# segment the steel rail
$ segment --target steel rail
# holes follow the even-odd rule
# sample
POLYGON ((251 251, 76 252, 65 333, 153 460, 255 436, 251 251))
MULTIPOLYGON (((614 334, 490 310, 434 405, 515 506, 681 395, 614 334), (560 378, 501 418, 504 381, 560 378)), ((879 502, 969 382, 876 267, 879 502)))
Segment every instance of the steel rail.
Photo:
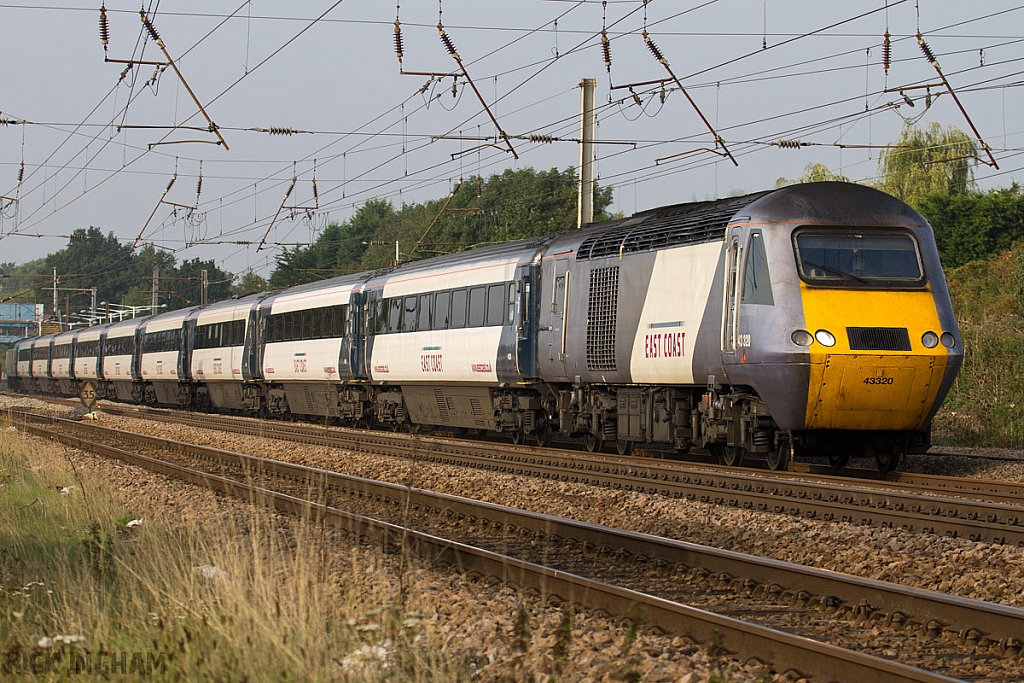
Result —
POLYGON ((849 680, 859 683, 884 683, 908 681, 919 683, 954 683, 959 680, 896 662, 852 651, 600 582, 351 513, 319 503, 94 442, 71 435, 63 435, 36 427, 36 431, 51 438, 61 439, 78 447, 255 503, 269 503, 282 512, 329 523, 353 535, 454 568, 464 574, 493 577, 509 585, 534 590, 547 599, 623 616, 658 631, 686 636, 700 643, 711 643, 740 659, 764 661, 779 672, 792 672, 821 681, 849 680))
MULTIPOLYGON (((806 603, 815 598, 833 605, 841 605, 864 618, 881 611, 887 621, 952 634, 965 641, 992 641, 1001 653, 1021 650, 1020 636, 1024 633, 1024 609, 823 570, 792 563, 643 534, 446 494, 240 453, 105 427, 50 418, 52 424, 71 426, 95 435, 110 435, 140 445, 242 466, 245 472, 267 472, 274 475, 352 491, 364 496, 394 501, 402 507, 426 508, 489 524, 528 530, 559 538, 570 538, 595 547, 622 550, 629 556, 700 569, 723 581, 742 580, 750 590, 759 585, 775 593, 788 592, 806 603)), ((43 427, 25 426, 44 437, 53 433, 43 427)))
MULTIPOLYGON (((543 452, 549 459, 562 454, 561 460, 573 465, 590 461, 628 463, 647 469, 662 467, 673 473, 681 469, 735 473, 763 478, 803 481, 809 473, 817 480, 845 486, 883 487, 887 490, 907 490, 933 494, 937 491, 953 493, 985 502, 1004 503, 1024 507, 1024 485, 1016 482, 951 477, 904 472, 883 474, 876 471, 853 468, 838 470, 832 467, 796 462, 789 471, 768 471, 746 467, 730 467, 713 463, 686 461, 667 461, 649 457, 634 457, 564 451, 489 443, 488 450, 519 454, 543 452)), ((332 434, 341 439, 343 434, 360 434, 360 439, 378 437, 388 440, 396 437, 379 431, 332 427, 329 431, 318 425, 275 422, 268 428, 263 428, 265 422, 252 419, 203 414, 199 420, 195 414, 148 408, 111 406, 104 409, 109 413, 130 417, 150 417, 190 424, 213 421, 221 428, 266 436, 289 435, 298 440, 310 434, 332 434), (244 424, 259 424, 258 428, 245 428, 244 424)))
POLYGON ((160 412, 160 419, 202 426, 202 422, 215 422, 218 429, 271 438, 285 437, 305 442, 382 455, 394 455, 397 450, 418 459, 577 483, 698 500, 702 502, 786 513, 797 516, 906 529, 913 532, 939 534, 982 542, 1024 545, 1024 507, 1000 503, 862 488, 850 484, 871 484, 833 477, 831 482, 807 481, 791 476, 768 476, 734 468, 671 466, 645 459, 558 453, 555 449, 533 450, 491 443, 446 440, 430 437, 290 424, 282 425, 205 416, 201 419, 176 413, 160 412))
MULTIPOLYGON (((838 470, 833 467, 803 462, 792 463, 788 471, 769 471, 767 476, 780 479, 803 480, 808 473, 816 479, 847 485, 878 486, 929 493, 946 492, 987 502, 1001 502, 1024 507, 1024 483, 901 472, 884 473, 862 468, 845 468, 838 470)), ((352 433, 378 435, 378 431, 333 427, 329 432, 311 423, 300 424, 275 421, 269 430, 239 428, 239 424, 254 423, 262 425, 266 422, 255 418, 202 414, 202 422, 217 422, 221 429, 274 438, 282 438, 286 433, 296 440, 301 440, 311 429, 321 433, 352 433)), ((196 414, 142 406, 115 405, 105 405, 103 410, 110 414, 128 417, 147 418, 197 425, 201 424, 196 414)), ((612 460, 619 462, 632 462, 648 467, 654 466, 664 455, 664 451, 650 450, 648 456, 633 457, 574 452, 569 456, 574 462, 591 459, 612 460)), ((730 467, 707 461, 693 460, 691 455, 689 460, 670 460, 672 469, 694 469, 751 474, 765 472, 762 468, 730 467)), ((935 452, 928 454, 934 457, 953 456, 967 456, 976 458, 1024 462, 1024 458, 1018 458, 935 452)), ((79 400, 47 396, 36 397, 62 405, 78 405, 79 400)), ((512 450, 516 447, 491 443, 492 449, 512 450)), ((540 450, 547 454, 557 454, 559 450, 551 448, 540 450)), ((0 393, 14 397, 22 396, 8 392, 0 393)), ((527 447, 518 447, 520 453, 527 447)))

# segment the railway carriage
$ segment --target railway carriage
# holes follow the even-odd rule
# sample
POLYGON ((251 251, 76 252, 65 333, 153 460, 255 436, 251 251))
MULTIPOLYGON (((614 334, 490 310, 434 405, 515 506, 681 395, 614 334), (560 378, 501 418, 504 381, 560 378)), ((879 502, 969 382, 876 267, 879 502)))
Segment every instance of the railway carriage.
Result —
POLYGON ((71 330, 54 335, 51 353, 50 376, 52 381, 56 383, 55 392, 63 395, 73 395, 78 393, 74 372, 73 362, 74 340, 81 330, 71 330))
POLYGON ((50 368, 51 348, 54 335, 46 335, 37 338, 31 342, 31 358, 29 374, 37 391, 45 393, 55 393, 55 385, 51 384, 49 372, 50 368))
MULTIPOLYGON (((102 373, 101 360, 101 340, 109 325, 100 325, 82 329, 78 333, 74 343, 73 372, 75 377, 80 381, 90 381, 99 392, 101 388, 102 373)), ((105 394, 105 388, 101 395, 105 394)))
POLYGON ((141 378, 138 366, 139 328, 141 320, 132 319, 107 325, 102 335, 100 344, 101 352, 100 363, 102 370, 102 381, 105 398, 137 403, 141 400, 137 384, 141 378))
POLYGON ((139 363, 141 382, 140 391, 142 404, 153 405, 190 407, 191 395, 191 373, 188 342, 192 339, 187 333, 187 321, 199 309, 178 310, 140 320, 140 340, 139 363))
POLYGON ((214 409, 229 410, 258 410, 259 392, 253 393, 244 390, 248 383, 258 378, 256 323, 258 303, 266 294, 257 294, 239 299, 232 299, 197 309, 188 317, 183 342, 187 345, 184 349, 188 358, 193 395, 189 399, 188 405, 204 410, 214 409))
POLYGON ((31 379, 32 339, 23 339, 16 342, 8 351, 7 367, 13 368, 13 372, 9 371, 9 383, 13 390, 31 393, 36 391, 31 379))
POLYGON ((18 374, 18 355, 17 346, 18 342, 14 342, 8 349, 5 355, 4 364, 4 369, 2 383, 0 383, 4 390, 15 391, 19 391, 18 374))
POLYGON ((259 304, 259 365, 265 409, 272 415, 303 415, 359 421, 365 419, 369 396, 365 383, 366 375, 362 359, 362 329, 359 324, 361 308, 361 289, 366 276, 343 277, 293 288, 267 296, 259 304))
POLYGON ((367 280, 364 291, 366 319, 365 361, 370 381, 380 388, 375 405, 376 419, 381 423, 426 425, 512 432, 515 437, 536 431, 539 403, 536 394, 514 389, 538 380, 535 346, 535 309, 536 273, 545 240, 530 240, 404 265, 367 280))

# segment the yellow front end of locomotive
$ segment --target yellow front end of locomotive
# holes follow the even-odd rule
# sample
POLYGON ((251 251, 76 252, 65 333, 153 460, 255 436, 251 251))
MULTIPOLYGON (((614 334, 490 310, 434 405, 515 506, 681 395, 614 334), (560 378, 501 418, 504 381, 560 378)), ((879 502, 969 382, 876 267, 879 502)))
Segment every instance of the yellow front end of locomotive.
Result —
POLYGON ((928 349, 921 340, 925 333, 941 334, 942 329, 931 290, 901 291, 875 291, 814 288, 802 283, 801 290, 807 329, 818 338, 810 346, 810 374, 805 423, 807 429, 858 430, 916 430, 924 427, 940 391, 948 357, 948 350, 940 344, 928 349), (864 330, 893 342, 869 345, 889 348, 865 350, 858 337, 864 330), (835 339, 833 346, 826 346, 821 340, 835 339))

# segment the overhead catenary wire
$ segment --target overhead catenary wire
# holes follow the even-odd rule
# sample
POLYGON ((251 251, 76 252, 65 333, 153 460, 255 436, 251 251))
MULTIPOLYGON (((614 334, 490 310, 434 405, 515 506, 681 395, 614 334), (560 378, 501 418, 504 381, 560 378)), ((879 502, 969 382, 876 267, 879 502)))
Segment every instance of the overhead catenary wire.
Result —
MULTIPOLYGON (((443 165, 441 165, 437 167, 441 169, 441 172, 437 174, 441 176, 442 176, 446 173, 443 172, 443 165)), ((349 197, 354 201, 358 199, 358 195, 353 194, 349 197)), ((352 187, 357 190, 362 188, 360 187, 364 186, 364 184, 357 185, 359 186, 353 185, 352 187)), ((402 174, 400 171, 395 177, 395 179, 399 178, 402 174)), ((381 177, 382 182, 385 179, 380 175, 382 174, 377 174, 376 173, 377 177, 381 177)), ((411 173, 416 173, 416 169, 411 169, 411 173)), ((429 168, 429 165, 422 165, 423 168, 429 168)), ((402 183, 402 186, 410 186, 405 183, 402 183)), ((382 168, 382 167, 386 168, 386 166, 378 166, 378 168, 382 168)), ((639 166, 633 166, 634 169, 639 168, 639 166)), ((964 91, 962 87, 961 89, 962 93, 964 91)), ((732 136, 726 136, 731 139, 732 136)), ((264 185, 261 184, 261 189, 264 185)), ((746 121, 742 122, 746 124, 746 121)), ((220 195, 221 198, 224 195, 220 195)), ((212 201, 216 201, 216 197, 215 199, 212 201)), ((262 224, 265 225, 265 222, 262 224)), ((690 87, 688 83, 688 87, 690 87)), ((360 171, 356 171, 357 173, 360 171)), ((629 170, 626 171, 629 172, 629 170)), ((919 108, 920 110, 920 105, 919 108)), ((503 110, 504 112, 504 107, 503 110)), ((225 129, 226 131, 226 126, 225 129)))

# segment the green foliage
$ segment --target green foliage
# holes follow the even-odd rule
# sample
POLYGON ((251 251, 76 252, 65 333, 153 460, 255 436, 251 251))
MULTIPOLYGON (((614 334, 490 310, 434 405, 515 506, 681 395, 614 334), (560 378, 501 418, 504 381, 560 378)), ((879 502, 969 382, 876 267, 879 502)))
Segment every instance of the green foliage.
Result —
MULTIPOLYGON (((331 224, 311 246, 284 249, 268 282, 273 287, 282 287, 334 276, 384 267, 394 262, 396 240, 399 244, 402 261, 461 251, 481 245, 570 230, 576 226, 577 177, 574 169, 541 171, 526 169, 508 169, 485 180, 474 176, 455 186, 452 196, 403 206, 397 210, 387 200, 371 199, 362 206, 351 219, 341 224, 331 224)), ((598 188, 595 193, 595 220, 607 219, 605 210, 612 200, 611 188, 598 188)))
POLYGON ((5 283, 6 290, 21 293, 15 300, 36 303, 52 303, 52 277, 55 269, 60 280, 58 296, 62 314, 66 308, 75 311, 88 307, 91 297, 90 288, 96 287, 96 302, 141 306, 152 303, 152 269, 159 268, 160 300, 170 310, 201 303, 201 272, 207 270, 207 300, 211 302, 231 296, 233 275, 218 268, 215 261, 194 259, 178 264, 173 255, 150 246, 135 251, 123 244, 111 233, 105 235, 96 226, 73 231, 66 247, 42 259, 19 266, 4 263, 0 268, 1 273, 22 276, 12 278, 5 283))
POLYGON ((792 184, 829 181, 846 182, 852 182, 849 178, 834 172, 822 163, 813 163, 807 165, 804 170, 804 174, 797 179, 793 180, 783 177, 778 178, 775 185, 778 189, 792 184))
POLYGON ((938 443, 1015 447, 1024 447, 1024 356, 1019 352, 1024 345, 1024 243, 1016 243, 1010 250, 985 260, 974 261, 948 272, 947 280, 958 319, 965 352, 963 367, 934 424, 934 440, 938 443))
POLYGON ((240 297, 268 290, 269 286, 268 282, 263 278, 250 270, 244 273, 237 284, 231 287, 231 295, 240 297))
POLYGON ((972 159, 976 158, 979 152, 978 144, 963 131, 953 126, 944 127, 932 121, 924 131, 907 123, 892 148, 884 150, 879 154, 879 167, 881 179, 876 187, 917 207, 927 194, 938 192, 953 195, 962 195, 973 189, 972 159))
POLYGON ((944 266, 948 268, 959 266, 1009 249, 1014 242, 1024 238, 1024 192, 1015 184, 1009 188, 1004 188, 985 193, 954 194, 933 192, 920 199, 917 207, 933 226, 940 255, 944 266))
MULTIPOLYGON (((135 282, 133 264, 134 256, 129 245, 122 245, 112 232, 105 236, 99 228, 91 227, 87 229, 78 229, 73 232, 65 249, 44 258, 45 267, 44 274, 56 268, 58 275, 74 274, 73 282, 62 281, 61 286, 87 288, 95 286, 97 290, 97 301, 118 302, 121 294, 129 289, 135 282)), ((173 264, 174 258, 149 246, 144 258, 148 262, 163 264, 169 259, 173 264)))

